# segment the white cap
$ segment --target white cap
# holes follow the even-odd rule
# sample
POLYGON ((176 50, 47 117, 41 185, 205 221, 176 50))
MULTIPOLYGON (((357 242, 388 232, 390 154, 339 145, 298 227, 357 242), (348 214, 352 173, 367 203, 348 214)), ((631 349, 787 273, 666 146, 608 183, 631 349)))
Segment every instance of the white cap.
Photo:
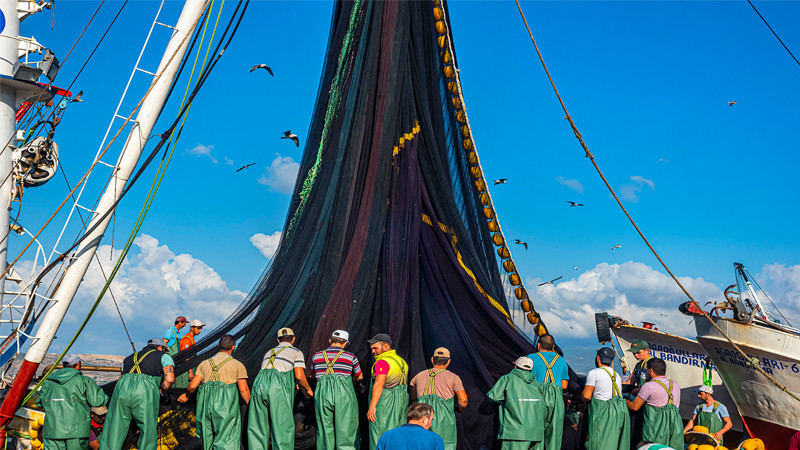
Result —
POLYGON ((78 363, 84 361, 76 354, 66 354, 62 359, 62 364, 66 366, 72 366, 78 363))
POLYGON ((520 369, 527 370, 531 371, 533 368, 533 362, 530 358, 523 356, 518 358, 515 362, 516 367, 520 369))
POLYGON ((190 327, 202 327, 206 325, 200 321, 195 319, 196 320, 192 320, 190 324, 190 327))
POLYGON ((332 337, 343 339, 349 341, 349 334, 347 331, 343 330, 337 330, 333 332, 332 337))
POLYGON ((709 386, 705 385, 703 385, 696 391, 700 392, 704 392, 713 395, 713 388, 709 386))

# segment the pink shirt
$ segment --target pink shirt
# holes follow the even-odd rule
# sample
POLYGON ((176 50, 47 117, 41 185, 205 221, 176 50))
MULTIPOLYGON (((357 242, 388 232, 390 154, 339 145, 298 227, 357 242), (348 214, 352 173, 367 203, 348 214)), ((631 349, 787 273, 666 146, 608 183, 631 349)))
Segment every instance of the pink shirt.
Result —
MULTIPOLYGON (((670 381, 666 376, 659 376, 650 381, 646 382, 641 388, 638 394, 638 397, 642 398, 646 404, 656 407, 662 407, 668 404, 669 397, 666 389, 656 382, 656 380, 662 382, 668 389, 670 381)), ((680 388, 674 380, 672 383, 672 388, 673 402, 676 407, 680 407, 680 388)))

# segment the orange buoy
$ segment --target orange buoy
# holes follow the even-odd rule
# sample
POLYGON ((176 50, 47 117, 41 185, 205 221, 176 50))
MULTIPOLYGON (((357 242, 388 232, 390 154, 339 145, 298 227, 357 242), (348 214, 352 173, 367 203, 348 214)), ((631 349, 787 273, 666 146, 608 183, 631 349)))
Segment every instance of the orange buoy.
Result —
POLYGON ((523 287, 517 287, 515 290, 515 295, 518 300, 522 300, 528 298, 527 293, 525 288, 523 287))
POLYGON ((443 12, 442 8, 438 7, 433 8, 434 18, 438 21, 443 19, 443 12))
MULTIPOLYGON (((443 59, 444 64, 450 64, 452 61, 452 57, 449 51, 444 49, 441 53, 442 61, 443 59)), ((444 44, 440 45, 440 48, 444 48, 445 44, 446 44, 446 40, 445 39, 444 44)), ((446 36, 440 36, 439 39, 446 38, 446 36)))
MULTIPOLYGON (((497 246, 502 246, 505 242, 503 235, 499 233, 497 233, 492 236, 493 243, 497 246)), ((515 283, 518 284, 520 283, 515 283)))
POLYGON ((526 299, 521 302, 521 308, 522 308, 524 312, 531 312, 533 308, 533 304, 532 303, 529 299, 526 299))
POLYGON ((487 193, 485 192, 480 194, 480 200, 483 205, 486 206, 490 205, 490 199, 487 193))
POLYGON ((517 273, 513 273, 509 275, 509 281, 512 285, 516 286, 520 285, 521 281, 520 277, 517 273))
POLYGON ((499 248, 498 247, 497 252, 500 257, 500 258, 505 259, 509 257, 511 255, 510 254, 507 247, 503 246, 499 248))
POLYGON ((499 229, 499 225, 497 221, 493 219, 488 222, 488 229, 492 232, 497 232, 499 229))
POLYGON ((455 116, 457 121, 460 123, 465 123, 466 121, 466 116, 464 112, 462 111, 458 111, 455 116))
POLYGON ((463 141, 463 145, 465 149, 470 150, 470 151, 475 149, 474 148, 473 143, 471 139, 464 139, 463 141))
POLYGON ((475 152, 469 152, 468 156, 467 157, 469 164, 473 165, 477 164, 477 156, 475 152))
POLYGON ((470 167, 470 171, 473 177, 478 178, 482 178, 482 172, 479 166, 475 165, 470 167))
POLYGON ((440 49, 443 49, 447 43, 445 34, 437 38, 437 43, 440 49))
POLYGON ((539 317, 533 312, 529 312, 527 315, 528 322, 535 325, 536 324, 539 322, 539 317))
POLYGON ((513 261, 509 259, 503 261, 503 267, 506 271, 507 272, 514 272, 516 271, 516 267, 513 261))
POLYGON ((451 97, 451 102, 454 108, 458 110, 460 110, 462 106, 461 100, 457 97, 453 97, 452 99, 451 97))
POLYGON ((449 92, 453 95, 458 95, 458 86, 456 82, 455 81, 451 81, 447 83, 447 85, 449 92))
POLYGON ((454 78, 455 76, 455 70, 452 65, 448 65, 444 67, 444 73, 447 78, 454 78))
POLYGON ((440 20, 438 20, 435 24, 436 29, 437 33, 441 35, 445 34, 446 31, 446 27, 444 21, 440 20))
POLYGON ((476 187, 479 192, 484 192, 486 189, 486 185, 484 180, 479 178, 475 181, 475 185, 476 187))
POLYGON ((470 130, 469 126, 465 125, 464 124, 461 128, 461 133, 464 138, 468 138, 470 135, 470 130))
POLYGON ((538 323, 537 326, 536 332, 538 336, 542 336, 546 334, 547 334, 547 330, 545 326, 541 323, 538 323))
POLYGON ((485 207, 483 211, 485 216, 487 220, 493 219, 495 216, 493 209, 489 207, 485 207))

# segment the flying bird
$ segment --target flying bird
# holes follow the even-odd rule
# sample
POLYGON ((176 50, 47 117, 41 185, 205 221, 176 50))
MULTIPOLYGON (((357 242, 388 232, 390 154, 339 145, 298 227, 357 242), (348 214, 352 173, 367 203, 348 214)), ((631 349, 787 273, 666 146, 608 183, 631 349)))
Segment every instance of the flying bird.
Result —
POLYGON ((542 285, 552 284, 556 281, 562 278, 564 276, 560 276, 556 278, 546 282, 539 283, 538 286, 544 286, 542 285))
POLYGON ((566 202, 570 204, 570 207, 580 206, 584 206, 583 204, 574 202, 572 201, 568 201, 566 202))
POLYGON ((284 136, 281 137, 281 139, 291 139, 299 149, 299 140, 298 136, 294 134, 289 130, 284 132, 284 136))
POLYGON ((243 171, 241 170, 247 169, 251 166, 252 166, 257 163, 254 162, 243 166, 236 170, 236 172, 243 171))
POLYGON ((735 105, 733 104, 737 104, 737 101, 732 101, 728 102, 728 105, 729 107, 735 105))
POLYGON ((508 179, 502 178, 500 179, 494 180, 494 185, 503 184, 507 184, 508 179))
POLYGON ((260 64, 253 66, 250 70, 250 72, 252 72, 258 69, 264 69, 272 76, 274 76, 272 69, 265 64, 260 64))
POLYGON ((666 317, 667 317, 667 314, 663 313, 660 313, 661 316, 666 317))
POLYGON ((573 266, 574 270, 578 270, 578 266, 573 266))
POLYGON ((69 102, 80 102, 84 101, 82 99, 83 92, 82 89, 79 93, 69 100, 69 102))
POLYGON ((620 248, 622 248, 622 245, 620 244, 618 244, 614 246, 610 249, 612 250, 620 248))
POLYGON ((528 249, 528 245, 527 243, 520 240, 519 239, 515 239, 515 243, 524 246, 526 250, 528 249))

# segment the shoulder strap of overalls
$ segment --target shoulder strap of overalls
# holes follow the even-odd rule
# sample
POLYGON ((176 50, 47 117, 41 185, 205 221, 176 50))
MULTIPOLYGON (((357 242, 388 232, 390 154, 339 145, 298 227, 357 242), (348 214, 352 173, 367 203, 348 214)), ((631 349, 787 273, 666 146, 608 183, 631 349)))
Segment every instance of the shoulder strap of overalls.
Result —
POLYGON ((218 371, 228 362, 233 359, 231 355, 227 358, 218 365, 218 366, 213 363, 213 357, 208 360, 211 366, 212 370, 211 376, 209 381, 219 381, 218 371))
POLYGON ((133 365, 131 369, 130 369, 128 373, 136 373, 141 374, 140 364, 148 355, 157 349, 152 349, 143 354, 141 358, 138 357, 138 352, 135 352, 133 356, 133 365))
POLYGON ((673 382, 671 379, 667 379, 669 380, 669 388, 662 382, 659 380, 652 380, 664 388, 668 395, 668 404, 673 404, 674 406, 672 390, 673 388, 673 382))
POLYGON ((720 403, 715 401, 714 405, 713 406, 712 412, 714 412, 715 413, 718 408, 720 404, 720 403))
POLYGON ((177 332, 174 327, 170 330, 172 331, 174 336, 176 340, 176 343, 180 341, 179 336, 177 332))
POLYGON ((427 382, 424 390, 422 395, 435 395, 435 377, 440 373, 446 369, 434 370, 432 367, 429 371, 429 378, 427 382))
POLYGON ((543 382, 551 382, 555 383, 554 375, 552 369, 559 357, 559 355, 555 353, 555 357, 548 363, 546 359, 541 352, 537 353, 545 365, 546 369, 546 373, 543 382))
POLYGON ((325 361, 327 367, 326 368, 325 375, 334 374, 334 364, 338 361, 339 357, 346 351, 342 348, 335 356, 332 360, 329 360, 327 353, 328 349, 322 351, 323 357, 325 361))
POLYGON ((616 372, 612 370, 608 371, 605 367, 601 367, 601 369, 609 375, 611 379, 612 383, 612 397, 616 397, 621 396, 621 394, 617 385, 616 380, 616 372))
POLYGON ((272 348, 270 352, 270 356, 266 365, 265 364, 265 368, 270 368, 269 366, 274 369, 274 362, 276 358, 281 352, 287 348, 289 348, 289 346, 281 347, 276 353, 275 348, 272 348))
POLYGON ((385 358, 390 359, 396 363, 399 367, 401 371, 401 379, 400 384, 407 384, 407 379, 406 368, 402 361, 398 361, 398 359, 393 356, 389 355, 388 354, 385 358))

